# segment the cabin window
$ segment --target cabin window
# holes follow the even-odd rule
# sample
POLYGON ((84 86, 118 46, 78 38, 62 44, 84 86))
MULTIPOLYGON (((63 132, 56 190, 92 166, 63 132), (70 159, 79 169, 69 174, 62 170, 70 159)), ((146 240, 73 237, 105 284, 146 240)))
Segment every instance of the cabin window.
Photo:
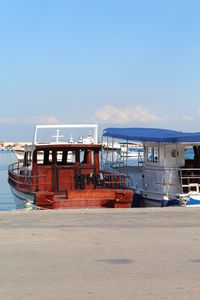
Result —
POLYGON ((75 151, 68 151, 67 160, 68 163, 75 163, 76 162, 76 158, 75 151))
POLYGON ((52 163, 52 151, 53 150, 49 151, 49 163, 52 163))
POLYGON ((147 161, 149 162, 153 162, 153 148, 152 147, 148 147, 147 152, 147 161))
POLYGON ((154 152, 154 160, 152 161, 157 162, 158 162, 158 147, 154 147, 153 150, 154 148, 153 154, 154 152))
POLYGON ((57 163, 60 165, 65 165, 69 163, 70 164, 75 162, 76 160, 76 152, 71 150, 69 150, 63 149, 65 150, 57 151, 57 163))
POLYGON ((171 156, 174 158, 176 158, 179 154, 177 150, 175 149, 174 148, 171 152, 171 156))
POLYGON ((87 150, 81 151, 80 158, 80 162, 83 163, 87 164, 94 165, 94 152, 95 151, 91 150, 85 149, 87 150))
POLYGON ((94 151, 92 151, 91 164, 94 165, 94 151))
POLYGON ((158 147, 148 147, 147 152, 147 161, 149 162, 153 162, 157 163, 158 162, 158 158, 159 152, 158 147))
POLYGON ((25 152, 24 166, 27 167, 31 165, 32 161, 32 152, 28 151, 29 152, 25 152))
POLYGON ((192 148, 194 147, 186 147, 185 150, 185 160, 194 160, 195 155, 194 150, 194 148, 197 148, 196 152, 197 152, 198 155, 198 152, 197 151, 199 149, 197 147, 192 148))
POLYGON ((85 153, 82 149, 80 152, 80 162, 83 163, 84 159, 84 155, 85 153))
POLYGON ((61 163, 62 161, 63 156, 63 152, 61 151, 57 151, 57 163, 61 163))
POLYGON ((37 154, 37 164, 44 164, 44 151, 38 151, 37 154))

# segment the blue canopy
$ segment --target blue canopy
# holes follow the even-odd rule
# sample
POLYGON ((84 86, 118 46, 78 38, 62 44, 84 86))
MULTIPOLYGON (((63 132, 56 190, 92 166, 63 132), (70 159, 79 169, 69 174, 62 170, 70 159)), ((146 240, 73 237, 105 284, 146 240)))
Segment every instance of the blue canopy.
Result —
POLYGON ((104 136, 121 139, 136 141, 147 142, 168 143, 200 143, 200 132, 188 133, 170 130, 154 128, 106 128, 103 132, 103 136, 104 136))

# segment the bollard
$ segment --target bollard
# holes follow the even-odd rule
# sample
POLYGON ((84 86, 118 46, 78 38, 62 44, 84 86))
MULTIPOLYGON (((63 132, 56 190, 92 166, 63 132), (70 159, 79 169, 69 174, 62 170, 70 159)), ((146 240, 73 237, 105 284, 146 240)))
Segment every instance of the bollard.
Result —
POLYGON ((162 200, 161 203, 161 207, 167 207, 169 203, 169 197, 166 195, 165 195, 162 200))
POLYGON ((26 201, 25 205, 25 209, 28 210, 32 210, 33 208, 32 202, 28 200, 29 201, 26 201))

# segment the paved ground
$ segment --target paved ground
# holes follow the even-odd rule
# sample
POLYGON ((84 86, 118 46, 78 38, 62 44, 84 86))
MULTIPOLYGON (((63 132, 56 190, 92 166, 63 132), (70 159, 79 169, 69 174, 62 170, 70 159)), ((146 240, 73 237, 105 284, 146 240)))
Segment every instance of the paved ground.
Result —
POLYGON ((64 299, 200 299, 200 208, 157 208, 143 209, 113 209, 42 211, 24 211, 0 212, 0 300, 19 299, 55 300, 64 299))

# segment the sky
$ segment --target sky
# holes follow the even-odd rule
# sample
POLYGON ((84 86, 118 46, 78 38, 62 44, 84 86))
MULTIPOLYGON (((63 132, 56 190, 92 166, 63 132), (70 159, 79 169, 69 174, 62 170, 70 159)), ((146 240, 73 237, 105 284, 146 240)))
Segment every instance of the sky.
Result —
POLYGON ((0 98, 1 102, 0 117, 0 140, 10 141, 31 140, 35 124, 54 124, 97 123, 101 129, 108 127, 148 127, 165 128, 186 131, 200 131, 200 0, 170 0, 166 1, 154 0, 41 0, 7 0, 0 2, 0 98))

